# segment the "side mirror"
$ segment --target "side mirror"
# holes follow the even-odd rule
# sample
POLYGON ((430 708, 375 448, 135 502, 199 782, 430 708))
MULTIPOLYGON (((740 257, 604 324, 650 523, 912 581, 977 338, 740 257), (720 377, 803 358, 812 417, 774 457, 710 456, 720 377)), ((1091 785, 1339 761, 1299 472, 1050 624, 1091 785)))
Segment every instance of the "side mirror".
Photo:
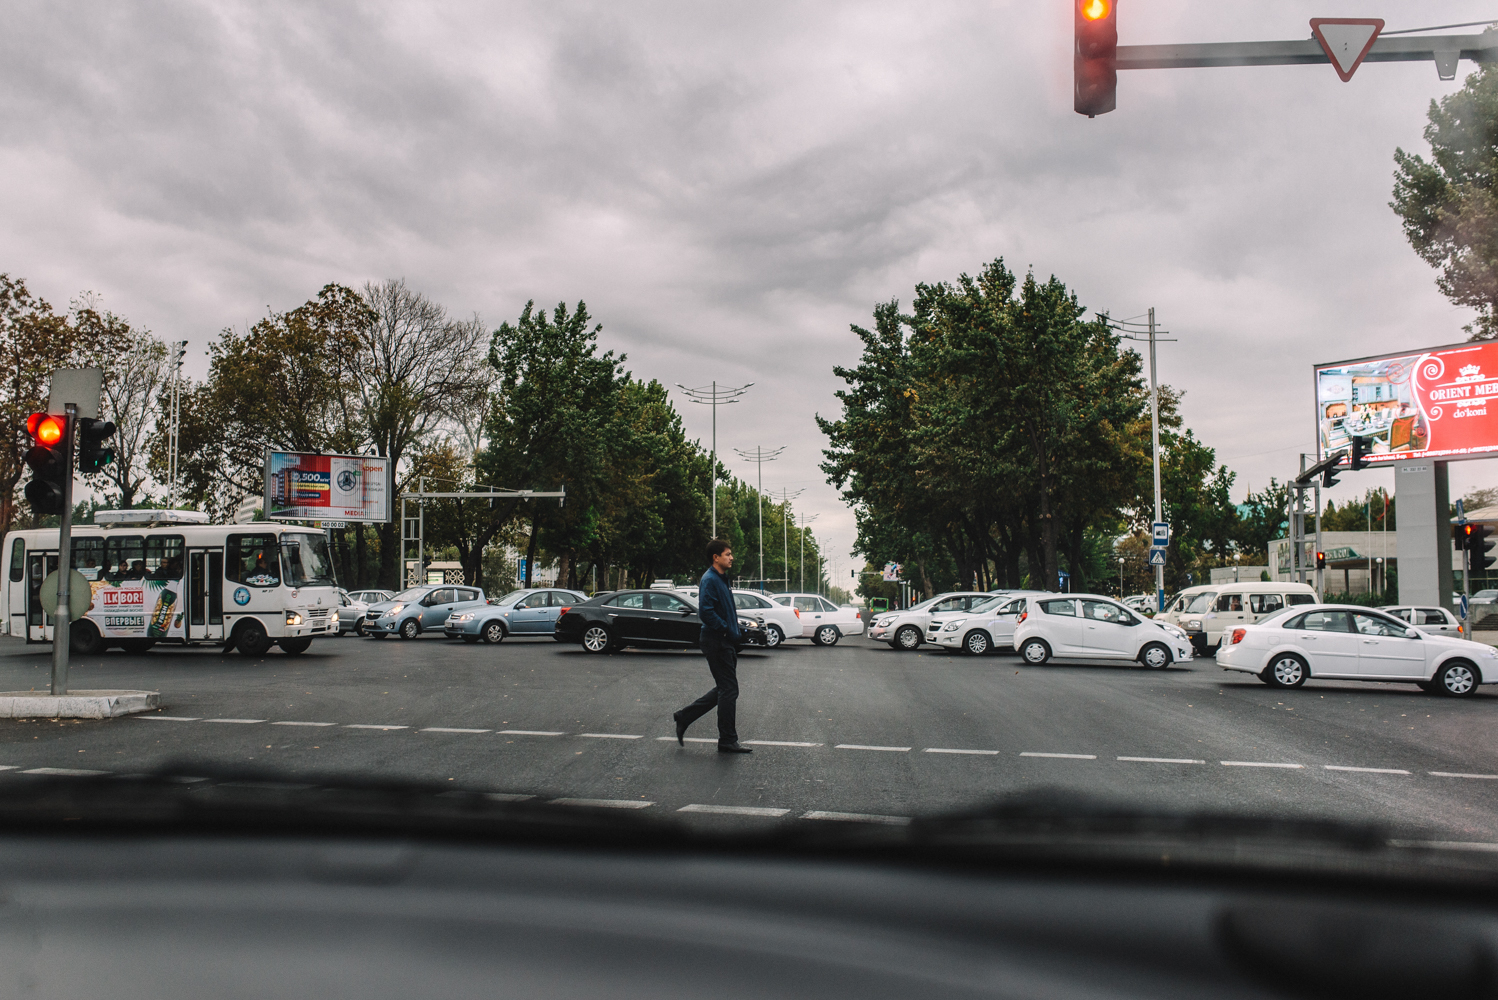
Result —
POLYGON ((1418 630, 1412 627, 1410 627, 1405 629, 1404 634, 1406 638, 1420 638, 1421 636, 1418 630))

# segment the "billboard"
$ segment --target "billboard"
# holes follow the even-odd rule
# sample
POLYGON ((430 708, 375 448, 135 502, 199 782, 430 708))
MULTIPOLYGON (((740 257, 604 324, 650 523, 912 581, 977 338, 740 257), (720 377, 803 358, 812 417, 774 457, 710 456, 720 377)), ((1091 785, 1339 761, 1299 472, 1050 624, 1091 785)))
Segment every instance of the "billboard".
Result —
POLYGON ((267 450, 265 463, 264 512, 268 519, 348 521, 370 523, 388 522, 391 518, 391 492, 389 478, 389 459, 381 457, 279 452, 267 450))
POLYGON ((1498 456, 1498 405, 1489 406, 1490 399, 1498 395, 1498 342, 1479 342, 1323 365, 1314 367, 1318 458, 1350 447, 1353 436, 1372 439, 1368 455, 1371 464, 1412 458, 1456 460, 1498 456))

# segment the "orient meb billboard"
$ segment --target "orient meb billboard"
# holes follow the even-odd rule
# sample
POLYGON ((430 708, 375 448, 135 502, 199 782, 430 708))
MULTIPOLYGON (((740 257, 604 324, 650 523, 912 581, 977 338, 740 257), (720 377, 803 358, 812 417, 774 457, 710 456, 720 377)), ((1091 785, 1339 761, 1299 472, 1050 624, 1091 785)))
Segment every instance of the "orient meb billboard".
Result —
POLYGON ((1491 457, 1498 454, 1498 342, 1475 342, 1314 366, 1319 458, 1349 447, 1354 436, 1370 439, 1369 462, 1376 463, 1415 458, 1458 460, 1491 457))

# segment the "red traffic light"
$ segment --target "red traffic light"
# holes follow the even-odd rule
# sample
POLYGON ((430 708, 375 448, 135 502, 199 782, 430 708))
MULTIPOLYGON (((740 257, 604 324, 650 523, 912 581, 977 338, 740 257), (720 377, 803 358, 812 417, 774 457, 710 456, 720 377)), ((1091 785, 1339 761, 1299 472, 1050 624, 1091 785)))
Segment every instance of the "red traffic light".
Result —
POLYGON ((1105 17, 1111 12, 1112 4, 1107 0, 1080 0, 1080 13, 1085 20, 1096 21, 1105 17))
POLYGON ((1074 108, 1076 112, 1092 117, 1114 110, 1116 102, 1117 56, 1118 43, 1115 0, 1074 0, 1074 108))
POLYGON ((63 419, 46 413, 32 413, 28 419, 27 428, 30 435, 42 446, 50 447, 62 441, 65 434, 65 425, 63 419))

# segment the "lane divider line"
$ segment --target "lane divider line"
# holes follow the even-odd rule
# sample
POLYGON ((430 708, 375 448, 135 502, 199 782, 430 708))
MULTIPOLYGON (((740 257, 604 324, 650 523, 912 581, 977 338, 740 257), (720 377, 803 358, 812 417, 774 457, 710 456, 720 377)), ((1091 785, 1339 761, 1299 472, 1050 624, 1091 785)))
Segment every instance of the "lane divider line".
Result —
POLYGON ((443 727, 427 727, 418 731, 423 732, 465 734, 480 734, 490 732, 490 730, 484 729, 451 728, 443 727))
POLYGON ((21 767, 17 765, 0 765, 0 771, 13 770, 17 770, 21 767))
POLYGON ((928 748, 921 751, 925 753, 946 754, 971 755, 998 755, 1001 751, 994 750, 972 749, 928 748))
POLYGON ((644 737, 640 735, 601 733, 581 733, 577 735, 581 738, 594 738, 611 739, 634 740, 641 739, 644 737))
POLYGON ((541 731, 512 729, 498 730, 499 734, 508 735, 552 736, 561 736, 566 734, 562 731, 541 731))
POLYGON ((1115 759, 1119 761, 1156 763, 1187 764, 1204 764, 1206 760, 1178 758, 1159 758, 1151 757, 1119 756, 1115 759))
POLYGON ((1257 762, 1227 761, 1225 760, 1220 762, 1223 766, 1238 767, 1251 767, 1268 768, 1291 769, 1302 769, 1304 765, 1296 763, 1268 762, 1257 762))
POLYGON ((133 717, 140 720, 185 722, 204 721, 199 717, 182 717, 158 715, 142 715, 133 717))
POLYGON ((787 814, 791 810, 783 808, 701 804, 689 804, 676 810, 685 813, 697 813, 778 818, 787 814))
POLYGON ((93 776, 109 774, 109 771, 50 767, 40 767, 22 771, 21 773, 28 774, 60 776, 93 776))
POLYGON ((332 727, 340 724, 333 722, 295 721, 278 721, 270 723, 271 725, 282 726, 305 727, 332 727))
POLYGON ((769 746, 798 747, 804 748, 819 747, 824 744, 811 742, 780 741, 766 740, 747 740, 743 741, 746 745, 769 746))
POLYGON ((393 730, 401 730, 409 728, 409 726, 403 725, 387 725, 365 724, 348 724, 343 728, 353 728, 357 729, 386 731, 393 730))
POLYGON ((259 724, 264 723, 268 720, 262 719, 228 718, 211 718, 202 720, 208 723, 247 724, 259 724))
POLYGON ((1447 850, 1462 850, 1488 852, 1498 852, 1498 843, 1484 842, 1428 841, 1406 840, 1388 840, 1388 845, 1393 847, 1442 849, 1447 850))
POLYGON ((803 814, 800 818, 806 820, 838 821, 872 823, 895 825, 908 825, 911 821, 910 817, 890 815, 853 813, 831 811, 813 810, 803 814))
MULTIPOLYGON (((684 742, 699 743, 717 743, 716 738, 684 737, 684 742)), ((656 741, 669 742, 675 742, 676 738, 673 736, 656 737, 656 741)))
POLYGON ((903 752, 911 751, 912 747, 877 746, 869 745, 839 744, 834 748, 841 749, 872 751, 903 752))
POLYGON ((1093 760, 1097 759, 1096 755, 1086 754, 1059 753, 1041 752, 1022 752, 1018 755, 1025 757, 1053 758, 1072 759, 1082 759, 1093 760))
POLYGON ((1484 774, 1429 771, 1428 774, 1433 776, 1471 779, 1498 780, 1498 774, 1484 774))
POLYGON ((1408 775, 1411 773, 1409 770, 1388 768, 1373 768, 1331 765, 1322 765, 1325 770, 1365 773, 1393 774, 1408 775))
POLYGON ((655 805, 654 801, 586 798, 557 798, 549 801, 553 804, 557 804, 586 807, 633 809, 642 809, 655 805))
POLYGON ((482 793, 482 797, 495 801, 510 802, 515 802, 532 800, 536 797, 531 794, 488 792, 482 793))

